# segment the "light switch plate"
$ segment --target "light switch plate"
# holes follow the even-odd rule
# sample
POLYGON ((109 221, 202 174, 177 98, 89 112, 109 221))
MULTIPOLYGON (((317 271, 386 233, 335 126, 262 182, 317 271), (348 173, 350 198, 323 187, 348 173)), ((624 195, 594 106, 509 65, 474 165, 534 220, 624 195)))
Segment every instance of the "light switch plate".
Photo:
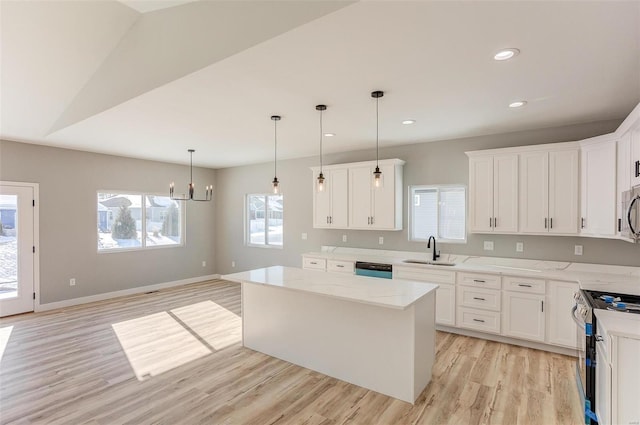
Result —
POLYGON ((302 233, 301 237, 303 241, 304 240, 307 240, 308 235, 306 234, 308 233, 302 233))
POLYGON ((494 242, 492 241, 484 241, 484 250, 494 251, 494 242))
POLYGON ((524 246, 523 242, 517 242, 516 245, 516 252, 523 252, 524 248, 524 246))
POLYGON ((384 239, 381 235, 381 237, 379 237, 379 244, 382 245, 383 245, 384 241, 384 239))
POLYGON ((574 248, 574 255, 583 255, 583 246, 581 245, 575 245, 574 248))
POLYGON ((342 236, 342 242, 347 242, 347 236, 348 235, 344 234, 342 236))

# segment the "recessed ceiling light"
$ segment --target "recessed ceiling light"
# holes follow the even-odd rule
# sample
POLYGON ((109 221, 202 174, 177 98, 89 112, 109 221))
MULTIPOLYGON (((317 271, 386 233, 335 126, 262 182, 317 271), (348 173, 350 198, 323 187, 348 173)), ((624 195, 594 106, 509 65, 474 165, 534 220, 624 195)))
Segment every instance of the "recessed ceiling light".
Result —
POLYGON ((335 135, 335 133, 324 133, 324 136, 327 137, 334 137, 335 135))
POLYGON ((406 125, 410 125, 415 123, 417 121, 410 119, 408 120, 404 120, 403 119, 402 124, 406 125))
POLYGON ((528 103, 525 101, 516 101, 509 104, 510 109, 511 108, 519 108, 524 106, 528 103))
POLYGON ((518 55, 520 51, 516 48, 508 48, 499 51, 494 55, 494 59, 498 61, 501 61, 508 60, 518 55))

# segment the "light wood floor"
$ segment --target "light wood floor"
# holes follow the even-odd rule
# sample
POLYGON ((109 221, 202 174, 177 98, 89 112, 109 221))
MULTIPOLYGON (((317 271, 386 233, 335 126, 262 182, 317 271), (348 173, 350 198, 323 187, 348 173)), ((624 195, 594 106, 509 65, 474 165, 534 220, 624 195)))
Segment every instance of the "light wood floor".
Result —
POLYGON ((0 344, 11 329, 0 365, 0 423, 95 424, 196 424, 510 424, 580 424, 582 416, 574 383, 572 358, 540 351, 441 332, 437 333, 436 361, 432 381, 414 406, 244 348, 240 344, 240 291, 238 285, 222 281, 213 281, 49 312, 16 316, 0 320, 0 344))

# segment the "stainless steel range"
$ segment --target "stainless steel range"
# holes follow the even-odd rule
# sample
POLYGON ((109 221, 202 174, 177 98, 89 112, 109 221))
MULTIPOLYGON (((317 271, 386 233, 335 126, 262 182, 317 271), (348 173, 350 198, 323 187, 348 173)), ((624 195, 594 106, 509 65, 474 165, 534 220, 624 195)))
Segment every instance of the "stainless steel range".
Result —
POLYGON ((576 303, 572 310, 572 315, 578 326, 579 353, 576 367, 577 371, 576 376, 581 396, 584 402, 585 412, 585 423, 598 423, 597 417, 594 412, 596 404, 595 390, 596 386, 596 342, 598 338, 596 317, 593 311, 595 309, 605 309, 618 312, 622 314, 640 314, 640 296, 590 290, 580 290, 575 296, 576 303))

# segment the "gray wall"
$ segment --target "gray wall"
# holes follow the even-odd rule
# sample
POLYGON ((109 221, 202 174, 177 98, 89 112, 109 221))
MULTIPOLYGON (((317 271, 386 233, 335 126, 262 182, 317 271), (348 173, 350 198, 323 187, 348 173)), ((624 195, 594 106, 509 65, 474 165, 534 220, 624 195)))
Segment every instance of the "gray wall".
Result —
MULTIPOLYGON (((244 244, 243 211, 245 193, 269 192, 273 163, 217 170, 218 187, 215 219, 217 235, 216 246, 216 272, 225 273, 278 264, 300 266, 302 253, 318 250, 321 245, 329 245, 409 251, 426 251, 425 243, 408 242, 406 207, 403 213, 403 230, 394 232, 312 229, 312 174, 309 167, 318 165, 318 157, 312 157, 278 162, 278 177, 281 182, 285 208, 284 249, 270 249, 249 247, 244 244), (384 236, 384 245, 378 245, 378 236, 384 236), (301 240, 301 233, 308 233, 308 240, 301 240), (342 234, 347 234, 348 242, 342 243, 342 234), (236 262, 235 270, 231 266, 232 261, 236 262)), ((539 130, 385 148, 380 150, 380 158, 399 158, 407 161, 404 168, 405 206, 407 185, 468 183, 468 161, 465 151, 578 140, 614 131, 621 122, 616 120, 539 130)), ((571 237, 492 235, 469 235, 467 244, 441 244, 444 253, 598 263, 640 266, 640 244, 630 244, 622 241, 571 237), (495 251, 483 251, 484 240, 494 241, 495 251), (584 256, 573 256, 575 244, 584 246, 584 256), (524 242, 524 253, 515 252, 515 242, 524 242)), ((326 155, 325 164, 334 164, 375 159, 375 149, 363 151, 326 155)))
POLYGON ((0 180, 39 183, 40 299, 40 303, 47 303, 215 273, 214 219, 215 187, 215 170, 194 168, 194 181, 202 188, 207 184, 214 184, 214 201, 207 203, 187 203, 186 212, 187 225, 185 246, 123 252, 97 253, 96 206, 96 191, 108 189, 124 191, 168 193, 168 184, 175 180, 177 192, 188 184, 188 166, 148 161, 5 141, 0 141, 0 180), (69 281, 72 277, 78 279, 75 287, 69 287, 69 281), (201 265, 203 260, 207 260, 207 268, 201 265))

